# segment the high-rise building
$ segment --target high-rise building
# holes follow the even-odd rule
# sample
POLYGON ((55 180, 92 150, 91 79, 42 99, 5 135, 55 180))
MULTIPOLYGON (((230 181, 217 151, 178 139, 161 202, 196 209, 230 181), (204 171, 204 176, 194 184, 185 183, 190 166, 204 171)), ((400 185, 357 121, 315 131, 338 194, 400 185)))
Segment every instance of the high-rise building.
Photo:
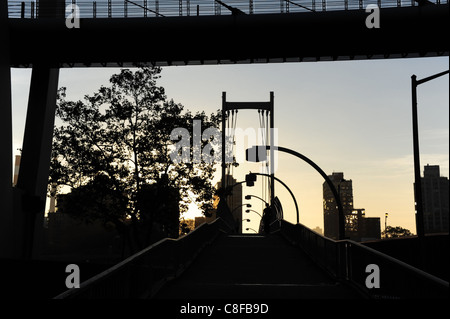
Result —
POLYGON ((424 177, 421 178, 422 190, 424 222, 424 233, 430 233, 449 232, 449 178, 440 176, 440 169, 439 165, 427 165, 424 168, 424 177))
MULTIPOLYGON (((338 231, 338 208, 333 194, 327 183, 323 182, 323 198, 324 220, 324 236, 335 239, 338 239, 339 232, 338 231)), ((346 216, 351 216, 353 209, 353 203, 352 180, 345 180, 343 172, 333 172, 331 176, 328 176, 334 185, 340 197, 345 217, 346 216)))
MULTIPOLYGON (((328 176, 334 185, 340 197, 345 220, 345 237, 357 241, 381 239, 380 217, 365 217, 365 209, 355 209, 353 203, 353 193, 352 180, 345 180, 342 171, 328 176)), ((324 236, 334 239, 338 239, 338 225, 339 215, 336 200, 331 190, 325 181, 323 184, 324 229, 324 236)))

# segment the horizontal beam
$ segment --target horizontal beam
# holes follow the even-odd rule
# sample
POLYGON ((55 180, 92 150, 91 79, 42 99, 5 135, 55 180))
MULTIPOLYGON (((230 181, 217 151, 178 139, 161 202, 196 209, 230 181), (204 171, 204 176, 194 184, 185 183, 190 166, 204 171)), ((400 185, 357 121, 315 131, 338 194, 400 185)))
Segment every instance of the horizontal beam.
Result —
POLYGON ((261 109, 270 111, 272 109, 273 103, 269 102, 225 102, 224 105, 224 109, 226 110, 247 109, 257 109, 261 110, 261 109))
POLYGON ((12 67, 29 67, 35 63, 46 63, 56 67, 125 66, 143 63, 155 65, 180 65, 322 61, 385 58, 398 58, 449 55, 449 15, 448 4, 429 6, 380 9, 380 28, 367 29, 365 22, 369 14, 362 10, 273 14, 151 18, 111 18, 81 19, 79 28, 66 28, 65 19, 8 19, 10 30, 10 54, 12 67))

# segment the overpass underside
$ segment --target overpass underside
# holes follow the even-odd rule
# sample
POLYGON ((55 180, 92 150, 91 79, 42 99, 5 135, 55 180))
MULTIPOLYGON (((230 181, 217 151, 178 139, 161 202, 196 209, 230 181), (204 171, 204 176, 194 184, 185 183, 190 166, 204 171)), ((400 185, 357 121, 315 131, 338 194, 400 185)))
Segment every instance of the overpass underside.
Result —
POLYGON ((448 36, 449 12, 448 4, 380 9, 380 28, 370 28, 366 27, 366 20, 370 13, 360 10, 274 14, 148 18, 81 18, 80 28, 67 28, 64 18, 43 19, 9 19, 10 37, 10 67, 30 67, 36 64, 43 64, 52 67, 117 67, 147 64, 164 66, 181 65, 324 61, 447 56, 449 52, 448 36))

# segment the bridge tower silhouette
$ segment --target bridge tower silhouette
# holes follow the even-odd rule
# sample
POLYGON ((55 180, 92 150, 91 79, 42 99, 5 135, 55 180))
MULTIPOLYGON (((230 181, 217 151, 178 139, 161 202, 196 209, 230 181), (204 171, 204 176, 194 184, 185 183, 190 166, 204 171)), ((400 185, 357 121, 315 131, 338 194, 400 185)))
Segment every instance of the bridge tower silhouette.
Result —
MULTIPOLYGON (((261 133, 263 144, 271 146, 270 157, 270 165, 266 162, 266 168, 270 167, 267 173, 270 174, 268 189, 271 206, 274 202, 275 193, 274 176, 275 172, 274 153, 274 93, 270 91, 270 97, 269 101, 251 102, 245 102, 227 101, 226 92, 222 92, 222 146, 221 183, 221 187, 225 190, 234 186, 232 185, 227 185, 228 176, 232 175, 233 170, 232 167, 236 164, 235 149, 235 138, 237 118, 239 110, 257 110, 260 118, 260 129, 257 134, 261 133)), ((245 150, 238 150, 243 152, 245 150)))

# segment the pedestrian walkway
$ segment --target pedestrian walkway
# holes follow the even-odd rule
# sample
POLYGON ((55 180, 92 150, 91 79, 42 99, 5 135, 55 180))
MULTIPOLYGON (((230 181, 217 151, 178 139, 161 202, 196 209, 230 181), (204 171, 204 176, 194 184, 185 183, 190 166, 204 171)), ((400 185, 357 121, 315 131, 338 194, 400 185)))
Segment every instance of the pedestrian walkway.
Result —
POLYGON ((337 299, 362 298, 359 294, 347 286, 335 280, 319 267, 304 253, 298 248, 292 246, 279 235, 262 236, 258 235, 227 235, 223 234, 211 245, 205 249, 186 271, 177 278, 170 281, 153 297, 157 299, 218 299, 222 298, 243 299, 306 299, 337 299))

